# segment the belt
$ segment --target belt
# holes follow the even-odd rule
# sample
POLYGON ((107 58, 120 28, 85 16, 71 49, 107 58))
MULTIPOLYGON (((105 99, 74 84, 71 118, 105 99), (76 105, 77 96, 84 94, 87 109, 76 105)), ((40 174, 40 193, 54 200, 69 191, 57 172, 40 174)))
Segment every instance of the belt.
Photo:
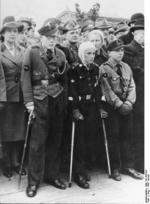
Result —
POLYGON ((33 82, 33 86, 44 85, 42 86, 48 87, 46 86, 51 85, 57 82, 55 81, 57 80, 53 81, 55 80, 51 81, 53 80, 43 79, 44 80, 39 79, 41 80, 34 80, 33 82))
MULTIPOLYGON (((88 95, 80 96, 78 97, 79 101, 88 101, 93 100, 94 102, 94 99, 91 94, 86 94, 88 95)), ((69 96, 68 99, 69 101, 73 101, 73 97, 69 96)))
POLYGON ((84 101, 88 100, 91 100, 92 99, 92 95, 88 94, 87 95, 81 96, 79 96, 79 101, 81 101, 86 100, 84 101))

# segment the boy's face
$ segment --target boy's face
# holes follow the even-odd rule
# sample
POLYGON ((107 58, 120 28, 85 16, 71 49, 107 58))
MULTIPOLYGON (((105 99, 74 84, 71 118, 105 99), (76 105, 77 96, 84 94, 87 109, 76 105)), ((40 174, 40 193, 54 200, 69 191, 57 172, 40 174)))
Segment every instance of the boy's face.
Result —
POLYGON ((120 62, 122 59, 124 55, 124 49, 123 48, 119 48, 121 49, 110 51, 109 53, 109 57, 113 59, 117 62, 120 62))
POLYGON ((42 45, 44 48, 53 50, 54 48, 57 43, 57 37, 55 36, 42 36, 41 41, 42 45))
POLYGON ((77 43, 79 39, 80 33, 79 29, 75 29, 75 30, 68 31, 66 34, 66 40, 68 40, 70 42, 77 43))

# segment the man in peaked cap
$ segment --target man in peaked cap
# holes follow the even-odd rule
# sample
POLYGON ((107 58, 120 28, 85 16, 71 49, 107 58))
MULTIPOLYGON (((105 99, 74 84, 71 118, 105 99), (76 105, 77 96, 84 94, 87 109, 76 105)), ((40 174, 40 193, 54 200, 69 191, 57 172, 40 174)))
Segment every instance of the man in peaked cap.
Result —
POLYGON ((134 140, 136 155, 135 154, 136 160, 136 165, 138 170, 139 168, 139 171, 144 172, 144 19, 140 19, 135 22, 134 21, 134 26, 133 26, 129 29, 133 36, 133 40, 127 45, 124 46, 125 53, 124 57, 124 61, 129 64, 133 72, 133 76, 135 81, 136 87, 137 98, 133 114, 133 119, 134 133, 133 131, 134 136, 134 140))
POLYGON ((68 48, 69 50, 70 55, 69 64, 73 64, 75 62, 79 60, 78 55, 78 47, 80 35, 80 28, 77 22, 73 20, 70 20, 66 22, 62 28, 61 26, 61 31, 62 29, 66 42, 62 45, 68 48))
POLYGON ((41 36, 41 47, 37 46, 32 47, 28 49, 25 55, 23 64, 22 81, 22 86, 25 106, 29 112, 34 111, 35 119, 32 126, 29 150, 29 162, 28 185, 26 191, 27 197, 32 197, 36 195, 38 187, 42 179, 43 171, 45 168, 44 175, 44 181, 49 184, 54 186, 60 189, 65 189, 66 185, 59 179, 60 153, 62 138, 63 121, 64 117, 64 111, 66 104, 64 86, 65 88, 65 80, 66 60, 65 56, 62 51, 55 47, 57 40, 57 33, 58 29, 53 22, 51 22, 39 29, 39 33, 41 36))

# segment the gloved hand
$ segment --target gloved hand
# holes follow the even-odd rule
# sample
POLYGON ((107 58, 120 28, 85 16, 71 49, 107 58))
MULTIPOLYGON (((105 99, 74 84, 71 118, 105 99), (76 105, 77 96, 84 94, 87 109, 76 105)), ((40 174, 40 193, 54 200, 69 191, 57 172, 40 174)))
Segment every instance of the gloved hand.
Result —
POLYGON ((82 114, 80 113, 79 109, 74 109, 73 112, 73 118, 76 120, 83 120, 84 118, 82 114))
POLYGON ((102 118, 104 119, 108 117, 108 113, 103 109, 101 107, 100 112, 101 119, 102 118))
POLYGON ((124 115, 128 115, 132 110, 132 104, 131 104, 124 102, 119 108, 119 110, 120 114, 124 115))
POLYGON ((33 102, 29 102, 25 104, 25 106, 28 112, 29 113, 33 112, 32 117, 35 118, 35 115, 33 111, 34 111, 34 103, 33 102))

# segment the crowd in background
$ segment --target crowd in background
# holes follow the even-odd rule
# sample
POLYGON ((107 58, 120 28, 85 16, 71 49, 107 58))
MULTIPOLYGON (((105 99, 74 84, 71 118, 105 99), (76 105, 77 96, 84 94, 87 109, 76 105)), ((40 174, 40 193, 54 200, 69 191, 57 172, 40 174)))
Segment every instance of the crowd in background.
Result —
POLYGON ((113 179, 120 182, 122 172, 131 176, 137 179, 142 179, 142 173, 144 173, 144 16, 141 12, 132 15, 129 22, 119 22, 114 26, 105 19, 96 22, 86 19, 81 26, 74 20, 70 19, 64 23, 55 18, 48 18, 40 29, 36 32, 36 24, 31 18, 21 18, 16 21, 13 16, 8 16, 4 18, 2 26, 0 30, 0 150, 1 168, 4 176, 11 178, 14 172, 19 173, 23 147, 26 133, 28 114, 32 113, 33 119, 30 128, 29 137, 26 154, 26 160, 21 173, 23 175, 28 174, 28 184, 26 192, 29 197, 33 197, 36 193, 40 183, 44 179, 45 182, 61 189, 66 189, 65 183, 60 179, 62 171, 68 172, 69 168, 72 128, 72 121, 75 121, 74 161, 73 168, 73 177, 75 182, 82 188, 89 188, 90 177, 88 172, 92 171, 93 167, 107 169, 105 151, 102 121, 105 121, 108 143, 110 159, 110 165, 113 179))

